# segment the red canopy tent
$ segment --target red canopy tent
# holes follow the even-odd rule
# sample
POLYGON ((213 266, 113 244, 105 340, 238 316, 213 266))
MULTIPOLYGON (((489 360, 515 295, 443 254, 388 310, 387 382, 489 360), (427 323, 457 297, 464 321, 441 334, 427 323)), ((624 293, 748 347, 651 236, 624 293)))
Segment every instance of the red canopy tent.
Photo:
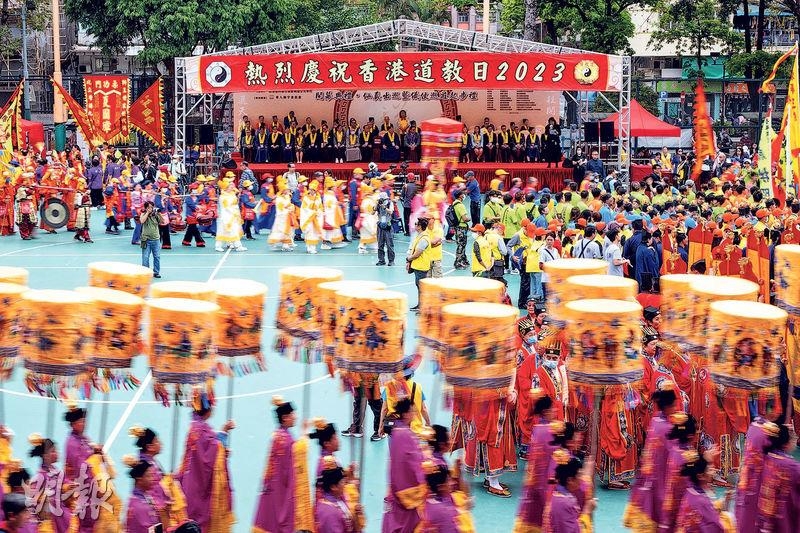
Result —
MULTIPOLYGON (((640 105, 636 100, 630 100, 630 137, 680 137, 681 133, 680 127, 669 124, 657 118, 640 105)), ((613 122, 615 135, 619 134, 619 121, 618 117, 619 113, 614 113, 602 121, 605 122, 613 122)))

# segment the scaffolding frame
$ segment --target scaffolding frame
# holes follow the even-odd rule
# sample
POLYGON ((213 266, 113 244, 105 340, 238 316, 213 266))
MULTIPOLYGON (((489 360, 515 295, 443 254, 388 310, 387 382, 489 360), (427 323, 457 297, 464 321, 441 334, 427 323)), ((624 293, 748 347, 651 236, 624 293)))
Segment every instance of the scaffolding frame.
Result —
MULTIPOLYGON (((583 50, 562 46, 482 33, 404 19, 398 19, 364 26, 207 54, 213 56, 275 54, 297 54, 343 50, 384 42, 408 39, 423 44, 454 50, 481 51, 496 53, 545 53, 565 55, 588 53, 583 50)), ((186 149, 186 125, 188 116, 201 107, 203 124, 213 124, 213 109, 224 99, 218 94, 192 95, 193 103, 187 95, 186 58, 178 57, 175 61, 175 130, 174 135, 175 153, 183 157, 186 149)), ((618 105, 610 103, 615 112, 619 112, 617 163, 618 170, 626 176, 630 144, 630 101, 632 70, 630 56, 611 56, 621 58, 622 69, 618 105)), ((579 118, 582 123, 589 120, 588 92, 580 92, 577 99, 579 118)))

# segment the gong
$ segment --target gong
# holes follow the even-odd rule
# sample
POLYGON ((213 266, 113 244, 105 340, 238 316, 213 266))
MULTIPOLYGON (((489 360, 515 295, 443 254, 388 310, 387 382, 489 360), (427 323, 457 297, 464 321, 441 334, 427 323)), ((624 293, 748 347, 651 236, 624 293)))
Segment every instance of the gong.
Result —
POLYGON ((49 226, 55 229, 58 229, 66 225, 69 219, 70 212, 66 203, 58 198, 49 198, 43 205, 41 211, 42 220, 49 226))

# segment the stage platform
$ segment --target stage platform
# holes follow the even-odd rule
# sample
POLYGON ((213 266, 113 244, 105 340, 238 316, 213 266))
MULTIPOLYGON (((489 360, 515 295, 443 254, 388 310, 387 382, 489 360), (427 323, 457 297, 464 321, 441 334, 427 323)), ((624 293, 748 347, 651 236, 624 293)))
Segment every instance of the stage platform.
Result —
MULTIPOLYGON (((465 163, 458 166, 457 173, 462 176, 469 170, 474 171, 483 191, 488 189, 497 169, 505 169, 509 174, 506 178, 506 190, 510 184, 511 179, 518 177, 524 181, 530 176, 534 176, 539 180, 540 188, 548 188, 552 191, 561 190, 566 179, 572 179, 572 168, 552 167, 548 169, 546 163, 497 163, 465 163)), ((350 180, 354 169, 359 167, 367 171, 368 163, 305 163, 296 165, 298 173, 309 177, 318 171, 331 170, 336 179, 350 180)), ((271 163, 250 163, 250 168, 260 180, 263 173, 270 173, 275 176, 285 172, 287 167, 286 163, 275 164, 271 163)), ((417 163, 411 163, 408 168, 409 172, 425 176, 429 173, 417 163)), ((388 169, 389 163, 379 163, 379 170, 384 171, 388 169)), ((241 169, 239 164, 241 160, 233 157, 239 167, 235 172, 238 176, 241 169)), ((448 181, 457 172, 447 171, 448 181)), ((399 174, 399 165, 397 170, 399 174)))

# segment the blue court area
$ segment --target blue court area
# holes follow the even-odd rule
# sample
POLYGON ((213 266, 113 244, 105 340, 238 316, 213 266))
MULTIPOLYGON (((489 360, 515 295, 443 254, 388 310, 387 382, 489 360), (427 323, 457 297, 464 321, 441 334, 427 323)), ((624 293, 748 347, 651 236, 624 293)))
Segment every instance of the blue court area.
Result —
MULTIPOLYGON (((303 383, 306 378, 303 365, 281 358, 272 350, 278 289, 278 270, 293 266, 321 266, 342 269, 346 280, 378 280, 409 295, 409 306, 417 303, 413 278, 405 272, 403 258, 409 240, 401 235, 394 240, 399 259, 395 267, 375 267, 376 255, 358 255, 355 244, 340 250, 324 251, 314 256, 304 254, 302 245, 293 253, 272 252, 262 234, 257 241, 247 241, 248 252, 223 254, 214 252, 213 246, 203 249, 181 247, 179 235, 173 235, 174 249, 162 251, 162 280, 206 281, 216 278, 247 278, 267 284, 269 289, 266 305, 263 338, 268 372, 235 378, 233 413, 238 427, 232 434, 230 463, 237 520, 235 533, 249 533, 275 420, 270 400, 273 394, 282 394, 303 414, 303 383)), ((130 244, 130 231, 114 236, 103 234, 102 212, 92 212, 93 244, 77 243, 72 234, 62 230, 56 235, 37 234, 37 240, 23 241, 17 236, 0 238, 0 265, 28 268, 32 289, 69 289, 88 284, 87 263, 104 260, 140 263, 140 248, 130 244)), ((151 386, 137 391, 111 391, 105 440, 118 469, 116 487, 126 502, 132 487, 120 458, 136 451, 126 429, 137 423, 156 429, 165 445, 159 460, 166 471, 171 468, 173 411, 154 400, 151 386)), ((23 369, 17 368, 11 381, 2 385, 6 424, 15 431, 14 456, 23 458, 28 469, 35 472, 40 463, 27 458, 29 433, 46 431, 49 400, 26 393, 23 369)), ((520 461, 520 471, 504 475, 502 481, 510 486, 513 497, 503 500, 485 493, 481 486, 482 478, 475 478, 472 485, 476 503, 473 514, 479 533, 506 533, 512 530, 525 463, 520 461)), ((362 489, 369 533, 379 532, 386 488, 388 441, 372 443, 366 438, 362 489)), ((340 431, 348 427, 351 419, 351 396, 343 390, 338 380, 328 378, 323 364, 310 367, 311 390, 309 416, 322 416, 335 423, 340 431)), ((599 505, 595 515, 595 532, 619 531, 628 493, 598 490, 599 505)), ((436 392, 442 390, 429 362, 424 362, 416 377, 427 396, 432 422, 449 426, 451 416, 436 392)), ((228 378, 218 378, 216 389, 218 404, 211 424, 218 428, 224 423, 227 405, 228 378)), ((102 404, 89 403, 87 434, 91 440, 100 440, 102 404)), ((62 452, 68 427, 63 418, 64 406, 57 404, 52 437, 62 452)), ((341 438, 340 460, 345 463, 358 459, 360 439, 341 438)), ((181 408, 178 429, 178 461, 189 424, 189 408, 181 408)), ((405 353, 411 353, 415 346, 416 315, 409 313, 405 353)), ((445 275, 470 275, 463 271, 452 272, 454 244, 446 243, 444 265, 445 275)), ((146 357, 136 359, 135 372, 140 379, 147 375, 146 357)), ((516 304, 519 277, 509 275, 511 296, 516 304)), ((313 466, 317 462, 316 442, 311 443, 309 460, 313 466)), ((372 418, 368 408, 366 428, 371 430, 372 418)), ((102 401, 102 395, 95 392, 91 401, 102 401)), ((293 435, 300 436, 299 423, 293 435)))

